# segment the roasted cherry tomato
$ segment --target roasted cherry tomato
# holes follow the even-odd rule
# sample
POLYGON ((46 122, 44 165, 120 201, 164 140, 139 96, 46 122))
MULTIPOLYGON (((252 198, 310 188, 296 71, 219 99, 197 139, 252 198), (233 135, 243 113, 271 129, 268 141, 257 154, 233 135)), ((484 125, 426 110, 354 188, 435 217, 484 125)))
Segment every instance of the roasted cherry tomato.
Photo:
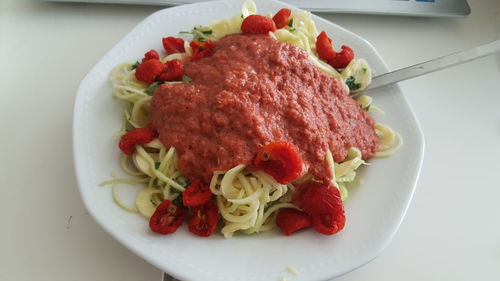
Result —
POLYGON ((194 41, 190 42, 190 47, 192 48, 193 52, 191 59, 192 61, 196 61, 211 54, 215 47, 215 43, 214 42, 209 40, 209 41, 202 42, 194 41))
POLYGON ((151 60, 146 60, 141 63, 136 69, 135 75, 137 79, 138 80, 143 82, 147 84, 150 84, 155 81, 158 75, 162 72, 165 67, 165 66, 162 62, 158 60, 153 59, 151 60))
POLYGON ((312 225, 315 229, 318 232, 325 235, 331 235, 336 233, 343 229, 345 225, 345 220, 346 220, 344 211, 343 207, 334 212, 325 214, 316 215, 312 216, 312 225))
POLYGON ((157 80, 162 81, 174 81, 181 80, 184 72, 184 70, 182 62, 178 59, 174 59, 166 62, 165 67, 162 72, 158 74, 157 79, 157 80))
POLYGON ((316 50, 320 58, 326 61, 333 67, 338 69, 340 68, 344 68, 351 62, 354 57, 354 51, 349 47, 344 45, 341 47, 342 51, 338 53, 333 50, 332 44, 332 40, 327 36, 326 32, 322 31, 318 36, 316 40, 316 50))
POLYGON ((327 35, 325 31, 323 31, 317 36, 316 41, 316 50, 320 59, 327 60, 335 58, 337 54, 336 53, 333 49, 332 45, 332 41, 327 35))
POLYGON ((352 49, 349 47, 344 45, 341 47, 342 51, 338 53, 337 54, 334 58, 330 59, 326 60, 332 67, 337 68, 345 68, 354 58, 354 53, 352 49))
POLYGON ((186 212, 186 211, 183 207, 175 205, 170 200, 165 200, 158 206, 153 214, 150 219, 149 223, 150 229, 154 232, 161 234, 167 234, 175 232, 178 228, 183 222, 186 212))
POLYGON ((153 49, 151 50, 146 53, 145 52, 144 59, 143 58, 144 62, 146 60, 159 60, 159 54, 156 52, 157 51, 153 49))
POLYGON ((241 30, 243 33, 250 34, 266 34, 270 32, 272 32, 276 30, 276 26, 274 22, 271 18, 260 15, 248 15, 243 21, 241 26, 241 30))
POLYGON ((290 23, 291 10, 286 8, 283 8, 274 15, 272 19, 274 21, 276 28, 276 29, 280 29, 284 27, 290 23))
POLYGON ((162 38, 162 44, 168 55, 170 54, 177 53, 181 53, 185 52, 184 44, 184 40, 180 38, 172 37, 165 37, 167 38, 162 38))
POLYGON ((293 203, 302 209, 306 213, 311 216, 312 226, 319 232, 326 235, 331 235, 341 230, 345 224, 345 217, 343 205, 338 188, 330 184, 327 184, 310 181, 296 186, 293 203))
POLYGON ((200 180, 197 179, 192 182, 182 194, 183 204, 186 206, 198 206, 203 205, 208 202, 212 198, 212 194, 208 185, 203 184, 200 180))
POLYGON ((189 223, 189 231, 199 236, 206 237, 210 236, 214 232, 217 227, 218 221, 218 209, 216 205, 212 201, 208 201, 206 204, 199 206, 192 207, 191 213, 192 211, 191 217, 189 223))
POLYGON ((326 184, 312 181, 303 183, 296 186, 296 191, 293 200, 294 204, 301 208, 305 212, 310 215, 316 215, 320 214, 331 213, 339 209, 343 208, 342 202, 338 188, 330 184, 326 184))
POLYGON ((301 211, 290 208, 285 209, 281 209, 278 214, 276 220, 276 225, 282 230, 284 234, 288 236, 297 231, 301 229, 309 227, 311 224, 311 218, 305 213, 301 211))
POLYGON ((286 184, 298 178, 302 175, 303 163, 299 151, 294 144, 287 142, 273 142, 263 147, 263 148, 257 155, 254 161, 255 167, 271 175, 279 184, 286 184))
POLYGON ((119 142, 119 147, 126 155, 131 155, 134 149, 135 145, 148 143, 156 137, 156 133, 152 129, 148 128, 136 128, 129 131, 122 136, 119 142))

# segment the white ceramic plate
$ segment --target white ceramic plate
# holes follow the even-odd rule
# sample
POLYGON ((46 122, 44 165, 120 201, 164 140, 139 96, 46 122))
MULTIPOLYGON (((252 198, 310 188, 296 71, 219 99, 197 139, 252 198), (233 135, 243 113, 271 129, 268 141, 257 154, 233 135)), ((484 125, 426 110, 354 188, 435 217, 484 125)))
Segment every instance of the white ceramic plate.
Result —
MULTIPOLYGON (((423 157, 423 137, 417 121, 407 101, 398 86, 390 86, 373 93, 374 103, 385 111, 385 115, 375 114, 377 121, 390 125, 403 136, 405 143, 401 150, 391 158, 369 160, 373 164, 362 168, 363 185, 350 190, 350 196, 345 203, 347 222, 345 229, 335 236, 324 236, 312 231, 302 231, 289 237, 273 232, 250 236, 237 236, 227 240, 220 235, 213 235, 209 238, 201 238, 189 233, 184 225, 174 235, 162 236, 150 233, 146 220, 139 215, 123 211, 112 200, 110 187, 98 187, 99 183, 110 178, 111 171, 120 174, 119 161, 120 154, 114 134, 119 129, 122 105, 111 97, 112 91, 108 76, 113 67, 121 62, 138 60, 144 52, 152 48, 161 50, 161 38, 168 35, 176 37, 179 31, 188 30, 195 24, 207 24, 211 21, 229 17, 240 12, 241 1, 227 1, 223 2, 211 2, 175 7, 159 11, 145 19, 105 55, 80 83, 75 104, 73 138, 75 167, 82 199, 93 218, 111 235, 128 248, 162 270, 181 280, 279 280, 289 265, 301 272, 291 280, 325 280, 348 272, 375 258, 389 243, 400 224, 409 205, 419 173, 423 157)), ((389 71, 379 54, 367 41, 336 25, 314 16, 318 30, 325 30, 333 36, 336 46, 343 44, 351 46, 359 57, 365 58, 378 74, 389 71)), ((296 9, 284 3, 272 1, 256 1, 259 14, 274 13, 284 7, 296 9)), ((123 187, 122 194, 127 199, 133 198, 134 189, 123 187)))

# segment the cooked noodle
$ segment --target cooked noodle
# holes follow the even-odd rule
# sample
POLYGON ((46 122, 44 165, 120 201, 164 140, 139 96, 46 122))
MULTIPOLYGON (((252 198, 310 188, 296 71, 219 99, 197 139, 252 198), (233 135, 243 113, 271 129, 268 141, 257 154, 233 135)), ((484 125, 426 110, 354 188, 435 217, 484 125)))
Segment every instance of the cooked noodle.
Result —
MULTIPOLYGON (((210 191, 215 195, 218 208, 224 223, 221 232, 227 238, 238 232, 250 234, 268 231, 274 227, 277 212, 283 208, 299 208, 291 203, 295 184, 313 179, 309 173, 293 183, 285 185, 277 183, 273 177, 261 171, 248 171, 245 165, 240 164, 227 171, 214 172, 210 182, 210 191)), ((132 212, 139 212, 147 218, 151 216, 158 205, 164 200, 176 200, 189 184, 189 180, 183 176, 179 168, 179 156, 174 147, 166 147, 156 138, 148 144, 136 146, 134 153, 130 156, 123 155, 120 164, 124 172, 136 179, 123 179, 115 178, 101 185, 111 184, 113 188, 113 198, 119 207, 132 212), (141 184, 142 188, 136 199, 136 207, 127 206, 118 198, 116 186, 123 183, 130 184, 141 184)), ((366 88, 371 80, 371 71, 366 61, 360 59, 354 60, 340 73, 334 68, 317 57, 315 42, 318 32, 309 12, 296 12, 292 14, 293 26, 277 30, 269 34, 277 40, 295 45, 307 51, 311 62, 329 76, 340 80, 346 89, 350 89, 345 82, 350 78, 360 86, 359 90, 366 88)), ((149 86, 135 79, 134 63, 121 63, 111 72, 110 77, 114 91, 112 96, 127 103, 123 118, 123 124, 119 135, 124 134, 128 129, 145 127, 149 119, 151 96, 149 86)), ((331 151, 327 150, 325 163, 329 168, 332 175, 331 183, 340 189, 342 200, 348 197, 347 185, 355 180, 358 168, 365 163, 358 148, 350 148, 346 159, 339 163, 334 163, 331 151)), ((244 17, 257 13, 254 2, 249 0, 244 2, 241 13, 229 19, 213 22, 206 27, 195 27, 192 32, 194 40, 217 40, 229 34, 240 33, 240 27, 244 17)), ((376 124, 375 129, 380 141, 380 148, 374 157, 385 157, 394 153, 402 144, 402 138, 390 128, 381 124, 376 124)), ((185 45, 185 53, 176 53, 160 58, 162 62, 186 57, 193 53, 186 40, 185 45)), ((357 100, 361 108, 367 110, 373 109, 371 97, 361 95, 357 100)))

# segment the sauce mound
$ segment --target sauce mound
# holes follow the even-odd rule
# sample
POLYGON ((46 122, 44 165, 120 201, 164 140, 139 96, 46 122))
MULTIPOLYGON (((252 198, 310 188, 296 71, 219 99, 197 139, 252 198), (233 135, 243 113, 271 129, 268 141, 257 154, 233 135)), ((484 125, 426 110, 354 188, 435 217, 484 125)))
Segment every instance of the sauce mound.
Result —
POLYGON ((290 44, 282 43, 266 35, 249 35, 238 34, 227 36, 218 41, 212 56, 193 62, 185 61, 185 73, 193 82, 163 85, 154 93, 151 105, 152 127, 158 131, 161 142, 167 147, 174 146, 180 155, 180 169, 188 178, 209 181, 214 171, 225 171, 239 164, 251 164, 258 151, 266 144, 276 141, 286 141, 297 145, 304 162, 304 169, 318 179, 323 180, 330 177, 325 158, 327 149, 331 149, 335 162, 345 159, 349 147, 357 147, 362 153, 364 159, 371 157, 378 150, 378 139, 373 129, 374 121, 348 94, 339 81, 324 74, 308 60, 308 53, 290 44))

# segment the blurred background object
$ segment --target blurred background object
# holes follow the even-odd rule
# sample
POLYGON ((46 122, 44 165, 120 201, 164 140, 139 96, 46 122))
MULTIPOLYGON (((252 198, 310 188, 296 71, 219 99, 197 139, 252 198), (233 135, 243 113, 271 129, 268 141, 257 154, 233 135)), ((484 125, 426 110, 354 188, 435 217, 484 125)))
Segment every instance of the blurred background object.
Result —
MULTIPOLYGON (((316 12, 327 12, 342 13, 365 14, 397 15, 404 16, 446 17, 460 17, 468 15, 471 11, 466 0, 327 0, 283 0, 283 1, 303 9, 316 12)), ((176 0, 172 1, 166 0, 48 0, 50 1, 73 2, 103 3, 126 4, 153 5, 177 5, 194 3, 206 1, 207 0, 176 0)))

